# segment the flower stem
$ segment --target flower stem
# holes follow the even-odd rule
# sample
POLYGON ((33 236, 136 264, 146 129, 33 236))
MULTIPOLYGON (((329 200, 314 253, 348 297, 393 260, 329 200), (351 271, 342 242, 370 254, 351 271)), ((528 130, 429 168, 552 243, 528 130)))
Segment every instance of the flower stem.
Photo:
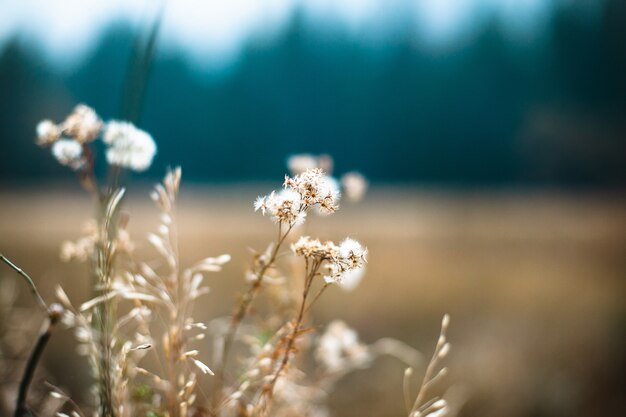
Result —
POLYGON ((304 287, 302 295, 302 299, 296 319, 295 318, 293 329, 288 336, 285 352, 282 360, 278 368, 274 374, 271 380, 264 388, 260 401, 262 401, 261 405, 264 412, 268 411, 273 395, 275 385, 281 374, 288 364, 291 352, 303 321, 304 315, 306 311, 307 298, 309 294, 313 280, 322 262, 318 261, 312 264, 310 271, 307 270, 304 287))
POLYGON ((219 367, 216 372, 216 379, 213 390, 213 416, 219 416, 219 408, 221 400, 221 392, 224 384, 225 372, 230 352, 239 326, 249 310, 250 306, 255 299, 259 292, 266 272, 274 264, 279 250, 294 225, 290 225, 284 233, 282 233, 282 224, 279 222, 277 241, 269 256, 269 260, 265 261, 256 273, 250 286, 242 298, 235 312, 231 318, 228 331, 225 337, 219 367))

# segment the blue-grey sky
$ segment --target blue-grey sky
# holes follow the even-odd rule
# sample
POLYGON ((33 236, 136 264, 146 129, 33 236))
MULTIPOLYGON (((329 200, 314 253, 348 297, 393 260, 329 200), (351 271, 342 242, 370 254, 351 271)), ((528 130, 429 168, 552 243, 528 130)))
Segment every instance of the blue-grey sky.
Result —
MULTIPOLYGON (((361 40, 374 46, 387 40, 394 35, 394 25, 408 21, 412 24, 416 40, 440 52, 469 35, 487 19, 497 17, 511 37, 522 42, 540 36, 555 7, 566 0, 287 0, 175 0, 166 3, 162 30, 161 47, 163 51, 182 51, 199 67, 222 66, 235 59, 242 45, 251 37, 270 37, 279 31, 296 10, 302 10, 306 19, 325 24, 337 24, 361 40)), ((40 48, 43 56, 62 68, 70 68, 95 46, 99 37, 110 23, 120 21, 133 25, 147 24, 153 17, 162 2, 153 0, 65 0, 61 1, 39 0, 0 0, 0 48, 16 35, 40 48)), ((602 4, 601 0, 579 1, 592 13, 602 4)))

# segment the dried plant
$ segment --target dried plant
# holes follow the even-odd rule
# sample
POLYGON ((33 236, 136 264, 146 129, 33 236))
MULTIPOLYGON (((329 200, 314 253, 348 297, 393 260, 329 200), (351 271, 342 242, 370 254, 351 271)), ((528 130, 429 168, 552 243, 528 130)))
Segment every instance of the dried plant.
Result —
POLYGON ((18 387, 16 403, 14 413, 14 417, 27 417, 32 414, 27 404, 27 398, 30 386, 32 381, 40 359, 57 324, 60 320, 63 314, 63 308, 59 305, 55 303, 48 306, 40 294, 32 278, 24 271, 12 262, 2 254, 0 254, 0 260, 17 272, 28 284, 34 297, 39 305, 44 311, 46 315, 44 323, 30 355, 27 361, 18 387))
MULTIPOLYGON (((404 343, 388 338, 369 344, 362 342, 355 331, 342 321, 331 321, 319 335, 311 317, 311 308, 332 285, 349 291, 361 281, 367 261, 368 249, 350 237, 338 243, 320 240, 303 233, 308 215, 330 215, 338 211, 342 190, 348 202, 362 199, 368 183, 360 173, 347 173, 338 181, 331 176, 332 160, 329 156, 298 155, 287 161, 292 174, 285 177, 282 189, 256 199, 254 209, 275 223, 275 237, 264 250, 255 253, 245 277, 247 286, 229 317, 194 319, 194 303, 209 290, 203 283, 205 273, 218 272, 231 257, 226 255, 204 258, 186 269, 180 263, 176 205, 181 179, 181 168, 169 170, 162 183, 155 186, 151 196, 161 214, 157 230, 146 238, 158 255, 155 259, 139 259, 128 229, 129 217, 123 210, 124 188, 120 185, 125 170, 144 171, 150 166, 157 148, 149 134, 124 121, 103 122, 93 109, 81 104, 60 124, 45 120, 37 126, 38 145, 51 148, 52 156, 78 174, 79 183, 95 197, 98 215, 84 226, 85 236, 61 246, 61 259, 88 262, 93 284, 93 298, 75 305, 60 286, 55 287, 58 304, 49 308, 37 291, 33 281, 27 280, 39 304, 49 313, 50 329, 60 320, 75 332, 78 353, 87 357, 94 379, 95 403, 82 408, 93 407, 93 413, 84 413, 62 389, 48 384, 50 396, 58 401, 56 416, 92 414, 101 417, 152 416, 187 417, 302 416, 321 417, 329 414, 325 401, 337 382, 350 372, 369 367, 379 355, 393 355, 410 367, 405 371, 404 389, 409 417, 452 415, 450 406, 438 396, 429 397, 431 387, 445 375, 446 367, 438 370, 450 347, 445 336, 450 318, 444 316, 440 339, 414 402, 411 398, 410 377, 423 356, 404 343), (96 160, 93 148, 101 137, 109 173, 104 184, 95 175, 96 160), (212 340, 212 361, 201 360, 200 341, 212 340), (200 392, 201 378, 212 387, 209 396, 200 392), (138 399, 133 393, 142 386, 151 393, 138 399), (159 366, 139 363, 150 354, 159 366)), ((17 399, 18 410, 26 405, 24 394, 17 399)))

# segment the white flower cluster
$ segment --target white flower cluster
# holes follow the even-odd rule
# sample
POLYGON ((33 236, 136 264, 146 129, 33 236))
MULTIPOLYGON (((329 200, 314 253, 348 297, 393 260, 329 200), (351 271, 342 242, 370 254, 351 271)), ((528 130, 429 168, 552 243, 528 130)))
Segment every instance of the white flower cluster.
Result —
POLYGON ((74 170, 78 170, 85 164, 85 160, 83 157, 83 150, 82 145, 75 141, 70 139, 59 139, 53 143, 51 150, 52 154, 61 165, 68 166, 74 170))
MULTIPOLYGON (((50 120, 43 120, 37 126, 37 144, 43 147, 50 146, 52 154, 59 163, 75 170, 81 170, 89 161, 87 155, 90 151, 88 144, 96 139, 102 133, 104 125, 94 109, 80 103, 61 124, 56 124, 50 120)), ((144 171, 149 167, 156 152, 156 146, 151 136, 128 122, 112 121, 106 124, 103 141, 108 147, 106 154, 108 163, 137 171, 144 171)))
POLYGON ((112 165, 116 165, 131 169, 139 172, 144 171, 150 167, 153 158, 156 153, 156 146, 154 141, 148 133, 135 127, 131 122, 110 121, 106 126, 103 138, 104 143, 109 145, 106 154, 107 162, 112 165))
POLYGON ((325 174, 323 170, 319 168, 313 168, 293 177, 286 176, 284 184, 285 189, 291 189, 299 194, 304 205, 310 207, 316 206, 320 214, 329 214, 335 212, 338 208, 338 204, 340 196, 339 185, 335 179, 325 174))
POLYGON ((325 263, 327 274, 323 279, 328 283, 334 283, 343 284, 347 277, 349 278, 348 283, 345 288, 350 289, 354 288, 362 276, 362 272, 366 262, 367 250, 358 242, 348 237, 337 246, 331 241, 322 243, 317 239, 313 239, 307 236, 303 236, 296 242, 292 246, 292 250, 298 255, 325 263))
POLYGON ((324 243, 317 239, 313 239, 307 236, 302 236, 295 243, 291 245, 293 251, 298 255, 308 258, 316 258, 322 261, 331 261, 339 256, 339 249, 331 240, 324 243))
POLYGON ((293 177, 285 176, 284 189, 279 192, 272 192, 269 196, 258 197, 254 204, 255 211, 260 210, 264 216, 267 212, 274 222, 293 226, 302 224, 309 209, 315 207, 322 214, 329 214, 337 211, 340 195, 339 188, 336 181, 327 175, 319 168, 313 168, 293 177))
POLYGON ((285 189, 278 192, 273 191, 270 195, 257 198, 254 204, 255 211, 261 210, 262 214, 268 213, 273 221, 276 223, 286 224, 292 226, 300 225, 304 223, 306 216, 306 207, 303 205, 299 194, 289 189, 285 189))
POLYGON ((368 182, 364 176, 357 172, 349 172, 342 175, 339 181, 332 176, 333 165, 333 161, 331 157, 327 155, 296 154, 288 157, 287 164, 290 172, 294 175, 299 175, 314 169, 320 169, 324 171, 336 189, 341 189, 348 201, 353 202, 358 202, 363 198, 368 188, 368 182))

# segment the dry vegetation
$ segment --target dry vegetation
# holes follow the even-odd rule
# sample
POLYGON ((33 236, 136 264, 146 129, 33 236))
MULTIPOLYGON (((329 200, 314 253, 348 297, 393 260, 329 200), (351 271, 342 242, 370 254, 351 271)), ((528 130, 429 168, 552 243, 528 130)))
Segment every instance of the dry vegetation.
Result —
MULTIPOLYGON (((170 169, 149 194, 159 212, 154 232, 146 234, 153 253, 141 255, 128 227, 130 216, 124 209, 126 190, 123 179, 126 173, 145 171, 151 164, 157 147, 150 135, 127 122, 115 121, 103 122, 92 108, 79 104, 61 124, 46 119, 37 126, 37 144, 50 150, 55 160, 74 171, 80 184, 93 200, 95 215, 85 222, 80 237, 62 243, 59 257, 66 262, 77 261, 87 266, 88 296, 76 302, 58 282, 54 288, 55 302, 47 302, 29 274, 1 253, 0 260, 24 280, 44 317, 42 327, 30 350, 15 348, 14 334, 26 330, 15 326, 14 287, 4 290, 1 367, 7 370, 1 392, 4 413, 13 412, 14 417, 29 417, 34 415, 120 417, 132 416, 209 417, 328 416, 327 402, 337 383, 351 373, 371 366, 380 356, 390 355, 405 363, 403 390, 405 410, 409 417, 453 416, 458 411, 460 400, 436 393, 449 370, 441 365, 451 350, 446 336, 450 320, 445 314, 432 359, 426 362, 420 353, 397 339, 380 339, 371 345, 360 341, 357 333, 341 320, 332 321, 322 329, 312 323, 310 312, 329 287, 353 291, 363 277, 369 250, 350 236, 337 243, 310 237, 304 222, 315 214, 322 218, 337 212, 342 192, 346 200, 359 201, 368 186, 361 174, 347 173, 338 181, 328 173, 332 168, 331 158, 305 155, 291 158, 282 188, 254 200, 254 210, 271 219, 275 236, 264 249, 251 249, 252 260, 245 272, 245 287, 236 298, 231 315, 196 318, 194 308, 211 290, 206 284, 207 275, 220 272, 232 258, 226 254, 201 258, 186 266, 181 262, 177 204, 181 181, 181 168, 170 169), (75 401, 76 395, 46 380, 36 387, 37 403, 29 400, 31 385, 45 349, 59 326, 72 331, 76 340, 75 353, 85 358, 91 381, 87 384, 90 401, 75 401), (99 147, 103 145, 108 177, 104 181, 96 175, 99 147), (413 366, 423 369, 421 382, 413 388, 413 366), (19 380, 20 355, 26 355, 19 380)), ((68 348, 61 362, 75 359, 68 348)))
MULTIPOLYGON (((619 320, 623 315, 623 249, 626 239, 624 200, 616 196, 583 194, 517 193, 448 193, 402 188, 374 188, 360 204, 343 203, 341 210, 326 218, 309 216, 306 227, 286 243, 305 233, 337 241, 347 236, 367 243, 369 252, 366 276, 360 286, 350 293, 334 285, 319 298, 310 297, 315 303, 303 320, 296 320, 302 287, 265 287, 266 294, 246 308, 245 319, 229 319, 237 295, 255 287, 242 279, 254 254, 261 254, 276 232, 276 226, 252 212, 251 201, 269 186, 225 187, 183 186, 175 215, 167 212, 176 196, 177 173, 167 179, 156 208, 146 197, 150 188, 140 186, 126 192, 122 223, 133 237, 132 260, 159 259, 144 237, 161 225, 169 227, 163 213, 176 217, 176 250, 161 250, 163 270, 148 279, 179 301, 158 314, 153 299, 161 296, 135 279, 126 279, 115 302, 113 327, 129 312, 147 307, 158 315, 159 327, 139 320, 124 343, 113 343, 110 360, 119 366, 111 387, 98 388, 97 402, 86 387, 103 380, 97 371, 104 349, 78 357, 72 331, 57 329, 32 388, 30 404, 49 411, 63 403, 65 413, 77 408, 66 395, 87 411, 102 403, 103 391, 118 396, 114 410, 97 407, 101 415, 121 415, 181 415, 223 412, 257 415, 304 415, 291 407, 303 399, 313 416, 327 400, 333 416, 407 415, 414 402, 436 416, 442 404, 427 399, 447 390, 450 415, 463 403, 462 415, 498 416, 565 415, 610 415, 625 409, 617 388, 621 362, 619 320), (416 373, 424 372, 429 361, 407 346, 416 346, 429 357, 439 333, 438 322, 445 311, 454 317, 448 336, 454 345, 447 382, 435 381, 432 393, 415 396, 418 378, 405 371, 405 362, 416 362, 416 373), (228 252, 233 259, 217 258, 204 262, 205 270, 224 269, 205 278, 212 290, 192 310, 189 297, 194 276, 178 265, 194 266, 199 259, 228 252), (352 341, 337 370, 314 348, 336 333, 352 341), (228 333, 228 320, 243 334, 256 336, 236 343, 231 358, 233 370, 222 374, 223 343, 214 343, 228 333), (189 323, 192 312, 196 321, 208 324, 207 340, 179 334, 189 323), (256 372, 243 380, 236 375, 256 370, 268 376, 255 385, 256 372), (313 370, 307 385, 297 369, 313 370), (159 361, 170 361, 169 371, 159 374, 159 361), (356 342, 344 322, 358 330, 360 341, 356 342), (218 375, 204 375, 206 362, 218 375), (298 382, 300 391, 279 381, 298 382), (269 352, 270 366, 263 368, 264 355, 269 352), (320 360, 328 374, 319 376, 320 360)), ((8 189, 1 191, 0 248, 34 277, 44 299, 52 300, 58 283, 77 306, 94 296, 89 264, 60 263, 59 243, 83 235, 82 225, 96 214, 91 198, 66 185, 33 189, 8 189)), ((5 362, 0 407, 12 411, 16 385, 43 315, 36 314, 33 299, 23 290, 13 309, 0 311, 7 347, 2 351, 5 362)), ((287 248, 277 259, 284 273, 298 278, 299 259, 289 260, 287 248)), ((1 270, 3 303, 8 303, 16 277, 9 269, 1 270)), ((142 271, 140 263, 116 262, 121 271, 142 271)), ((439 341, 434 358, 447 355, 446 340, 439 341)), ((93 179, 81 174, 82 186, 93 187, 93 179)), ((96 290, 108 295, 114 282, 96 290)), ((263 277, 263 263, 250 269, 263 277)), ((80 309, 74 309, 73 328, 81 314, 80 309)), ((440 370, 433 365, 431 377, 440 370)))
MULTIPOLYGON (((341 318, 357 329, 363 340, 372 342, 382 336, 393 336, 429 353, 438 332, 437 320, 447 310, 454 320, 450 333, 455 348, 451 356, 451 379, 464 388, 468 397, 462 416, 527 416, 540 411, 549 416, 598 415, 624 410, 617 382, 624 366, 621 357, 620 317, 624 316, 623 248, 626 241, 624 201, 614 196, 591 194, 488 192, 477 194, 428 191, 411 188, 374 188, 359 205, 345 204, 337 214, 312 225, 320 234, 336 240, 347 234, 367 243, 371 254, 365 279, 353 293, 329 292, 311 312, 319 324, 341 318), (379 216, 384 211, 394 212, 392 217, 379 216)), ((0 195, 3 206, 0 221, 0 243, 18 264, 28 267, 45 296, 51 296, 58 281, 75 300, 84 300, 89 295, 85 266, 59 262, 59 242, 81 234, 81 225, 93 212, 89 198, 66 186, 3 190, 0 195)), ((242 288, 243 265, 250 258, 246 247, 261 247, 273 227, 253 213, 249 200, 268 189, 267 185, 228 187, 201 187, 183 186, 178 207, 182 262, 188 264, 208 253, 228 252, 233 258, 221 275, 210 280, 212 295, 196 309, 198 318, 229 314, 235 294, 242 288)), ((382 360, 369 370, 352 375, 339 384, 329 403, 334 416, 402 415, 401 365, 393 360, 382 360)), ((88 397, 79 390, 90 381, 85 361, 67 356, 76 347, 69 332, 63 331, 51 344, 43 363, 54 381, 83 401, 88 397)), ((143 236, 154 229, 159 213, 145 198, 150 188, 140 186, 129 192, 127 208, 131 216, 130 228, 134 236, 143 236)), ((41 318, 22 314, 24 327, 36 332, 41 318)), ((18 305, 32 309, 33 302, 23 289, 18 305)), ((3 281, 15 280, 10 270, 1 271, 3 281)), ((27 349, 32 338, 21 341, 27 349)))

